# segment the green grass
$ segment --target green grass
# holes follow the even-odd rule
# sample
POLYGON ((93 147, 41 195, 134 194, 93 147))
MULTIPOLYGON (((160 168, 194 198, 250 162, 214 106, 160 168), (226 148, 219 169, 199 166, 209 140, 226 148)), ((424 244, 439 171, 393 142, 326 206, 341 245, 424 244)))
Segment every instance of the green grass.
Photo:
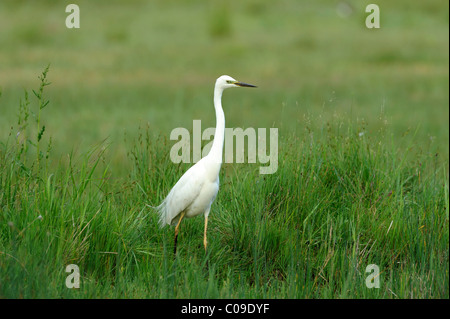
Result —
POLYGON ((364 26, 364 3, 350 1, 355 13, 346 19, 336 15, 336 4, 292 1, 276 5, 269 1, 247 1, 222 5, 175 1, 154 2, 134 1, 132 5, 109 1, 107 7, 81 0, 81 29, 66 30, 64 9, 47 0, 37 4, 3 1, 0 5, 1 53, 0 92, 0 298, 449 298, 448 89, 448 2, 377 1, 382 13, 380 30, 367 30, 364 26), (202 119, 202 129, 215 125, 212 103, 213 79, 224 73, 259 86, 258 90, 231 90, 223 95, 227 127, 279 127, 279 168, 274 175, 259 175, 258 164, 224 164, 221 171, 221 188, 210 215, 207 256, 202 248, 203 218, 184 219, 179 237, 177 257, 173 257, 173 228, 158 229, 157 216, 147 205, 158 205, 190 164, 173 164, 168 156, 174 141, 169 140, 170 131, 176 127, 192 128, 192 119, 202 119), (82 276, 80 289, 68 289, 65 284, 67 264, 78 264, 82 276), (368 289, 365 284, 368 264, 378 264, 380 271, 380 289, 368 289))
MULTIPOLYGON (((435 160, 424 155, 417 157, 418 162, 410 162, 389 143, 390 133, 369 137, 358 133, 363 128, 338 118, 335 128, 330 125, 317 131, 309 131, 304 140, 293 136, 280 144, 280 167, 275 175, 259 175, 255 165, 224 165, 220 194, 213 208, 209 232, 210 252, 205 256, 202 245, 203 218, 187 220, 182 225, 177 257, 172 252, 173 229, 158 229, 156 215, 145 205, 162 199, 187 166, 171 164, 166 138, 153 138, 148 130, 142 129, 139 138, 131 143, 127 165, 130 169, 128 177, 113 181, 105 156, 106 149, 103 144, 80 156, 71 154, 56 167, 48 168, 37 154, 40 141, 26 149, 12 135, 0 149, 1 227, 1 296, 11 298, 76 297, 181 298, 448 298, 448 184, 443 166, 435 167, 435 160), (79 291, 65 288, 65 265, 76 263, 82 271, 82 283, 79 291), (369 290, 365 285, 365 267, 373 262, 381 268, 381 288, 369 290)), ((421 151, 413 145, 407 151, 416 153, 421 151)))

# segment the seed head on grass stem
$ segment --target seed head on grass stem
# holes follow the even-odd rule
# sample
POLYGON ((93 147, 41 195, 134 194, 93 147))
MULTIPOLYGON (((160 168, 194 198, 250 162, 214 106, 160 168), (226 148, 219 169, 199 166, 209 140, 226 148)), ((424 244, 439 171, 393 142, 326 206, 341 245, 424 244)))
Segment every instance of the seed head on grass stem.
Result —
POLYGON ((47 81, 47 74, 49 70, 50 64, 49 64, 38 78, 39 78, 40 82, 40 86, 38 91, 32 90, 34 94, 38 100, 38 107, 39 105, 38 114, 36 120, 37 127, 36 146, 36 155, 37 167, 40 171, 40 160, 42 156, 40 152, 39 142, 42 138, 43 134, 45 130, 45 125, 41 126, 41 110, 45 108, 49 104, 49 100, 46 100, 44 96, 44 88, 52 83, 47 81))

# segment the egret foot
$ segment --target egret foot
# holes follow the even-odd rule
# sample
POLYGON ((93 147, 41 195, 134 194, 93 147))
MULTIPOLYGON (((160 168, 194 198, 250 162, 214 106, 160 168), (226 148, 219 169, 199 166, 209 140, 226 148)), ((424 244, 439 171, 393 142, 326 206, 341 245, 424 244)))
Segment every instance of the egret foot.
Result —
POLYGON ((205 217, 205 223, 204 236, 203 245, 204 243, 205 254, 207 250, 207 231, 208 217, 205 217))

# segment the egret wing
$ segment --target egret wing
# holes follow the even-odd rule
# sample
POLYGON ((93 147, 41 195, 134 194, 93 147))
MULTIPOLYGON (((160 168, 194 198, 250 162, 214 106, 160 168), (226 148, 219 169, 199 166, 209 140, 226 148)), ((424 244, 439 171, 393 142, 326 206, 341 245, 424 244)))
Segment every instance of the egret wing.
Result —
POLYGON ((158 208, 160 215, 160 226, 162 227, 166 224, 176 224, 180 214, 192 204, 199 195, 204 184, 205 180, 204 168, 200 161, 197 164, 193 166, 182 176, 171 190, 163 202, 158 208))

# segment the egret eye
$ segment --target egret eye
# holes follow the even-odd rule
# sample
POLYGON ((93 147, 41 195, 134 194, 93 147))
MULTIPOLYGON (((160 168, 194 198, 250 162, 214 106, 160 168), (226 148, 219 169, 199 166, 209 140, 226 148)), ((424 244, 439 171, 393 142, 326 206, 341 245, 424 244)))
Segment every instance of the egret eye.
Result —
POLYGON ((229 84, 233 84, 235 82, 231 80, 229 80, 225 81, 229 84))

